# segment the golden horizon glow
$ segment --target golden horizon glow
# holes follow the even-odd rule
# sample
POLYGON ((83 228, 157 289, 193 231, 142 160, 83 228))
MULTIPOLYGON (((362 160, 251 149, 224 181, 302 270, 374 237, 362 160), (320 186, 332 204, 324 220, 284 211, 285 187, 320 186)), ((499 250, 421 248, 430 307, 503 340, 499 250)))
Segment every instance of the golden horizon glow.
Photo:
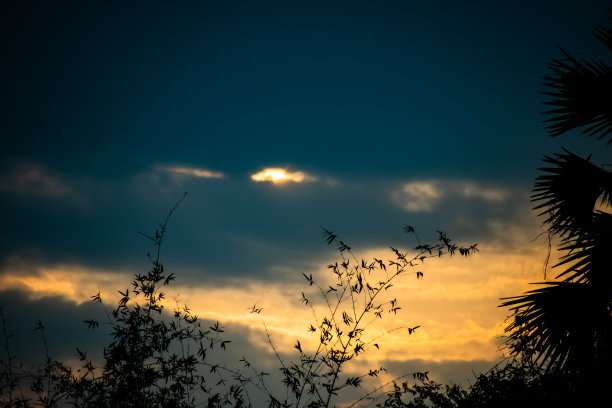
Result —
POLYGON ((263 182, 282 183, 290 181, 298 183, 302 182, 315 181, 315 178, 306 174, 306 173, 299 171, 293 172, 289 172, 285 169, 281 168, 264 168, 263 170, 257 173, 251 175, 251 179, 256 182, 263 182))
POLYGON ((91 300, 91 296, 99 291, 108 293, 113 301, 118 298, 117 289, 125 285, 132 276, 128 273, 114 272, 95 270, 86 267, 70 265, 59 265, 55 267, 43 267, 19 263, 9 266, 0 276, 0 292, 8 290, 19 290, 25 292, 30 300, 37 300, 47 297, 60 297, 77 305, 85 303, 91 300), (95 281, 91 277, 95 275, 95 281))
MULTIPOLYGON (((397 298, 402 309, 391 318, 378 321, 368 328, 370 339, 399 327, 422 326, 414 334, 408 335, 407 330, 394 331, 377 340, 381 349, 371 348, 362 358, 374 365, 386 360, 402 360, 419 359, 438 362, 447 360, 492 361, 501 358, 499 347, 508 311, 497 307, 501 297, 517 295, 530 288, 528 284, 541 278, 544 247, 521 249, 504 253, 495 247, 482 246, 480 253, 468 258, 459 257, 434 260, 423 265, 419 270, 424 272, 423 280, 407 276, 395 282, 394 292, 388 295, 397 298)), ((268 345, 261 318, 263 318, 276 346, 282 350, 291 350, 298 338, 306 350, 315 350, 318 338, 307 333, 307 326, 313 319, 312 311, 297 301, 302 290, 308 295, 307 285, 302 283, 243 281, 235 285, 228 282, 221 286, 198 286, 179 280, 167 292, 166 310, 171 311, 179 305, 187 305, 201 318, 218 321, 222 324, 237 324, 248 330, 248 342, 264 350, 268 345), (264 309, 260 315, 251 313, 248 308, 255 304, 264 309)), ((118 298, 116 290, 125 286, 130 280, 130 274, 96 270, 82 266, 67 266, 45 267, 13 263, 0 274, 0 292, 15 289, 25 292, 30 299, 58 296, 79 305, 90 300, 91 296, 99 291, 106 304, 111 306, 118 298)), ((323 286, 333 278, 324 267, 328 260, 320 260, 300 270, 286 271, 300 276, 302 272, 310 274, 323 286)), ((358 253, 365 258, 378 257, 391 258, 388 249, 371 248, 358 253)), ((316 307, 320 303, 313 297, 311 303, 316 307)))

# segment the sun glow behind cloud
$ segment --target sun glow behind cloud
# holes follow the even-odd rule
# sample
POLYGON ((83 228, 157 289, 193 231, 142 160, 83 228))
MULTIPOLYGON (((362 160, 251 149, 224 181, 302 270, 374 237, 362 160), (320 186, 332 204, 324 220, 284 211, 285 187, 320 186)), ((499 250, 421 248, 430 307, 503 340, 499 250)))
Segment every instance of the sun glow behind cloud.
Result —
POLYGON ((300 171, 290 172, 285 169, 281 168, 266 168, 261 171, 252 175, 251 174, 251 179, 256 182, 270 182, 274 183, 295 182, 295 183, 316 181, 316 178, 305 173, 300 171))

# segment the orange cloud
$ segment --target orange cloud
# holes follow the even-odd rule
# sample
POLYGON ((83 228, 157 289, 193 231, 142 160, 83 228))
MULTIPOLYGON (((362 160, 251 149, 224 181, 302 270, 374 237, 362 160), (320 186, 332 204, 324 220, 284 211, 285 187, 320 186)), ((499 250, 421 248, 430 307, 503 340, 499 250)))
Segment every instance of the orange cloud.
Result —
MULTIPOLYGON (((454 360, 494 360, 500 357, 498 348, 508 310, 498 308, 500 297, 519 295, 530 287, 528 283, 542 279, 542 264, 546 249, 544 244, 528 244, 511 252, 503 252, 495 247, 482 245, 480 253, 468 258, 458 257, 429 260, 418 269, 425 274, 421 280, 410 274, 400 278, 382 301, 397 297, 398 304, 402 309, 388 319, 378 319, 367 329, 371 340, 384 332, 393 331, 376 341, 381 349, 372 348, 362 357, 373 366, 385 360, 421 359, 431 361, 454 360), (391 331, 397 327, 411 327, 422 326, 410 336, 406 329, 391 331)), ((313 319, 312 310, 298 301, 301 291, 305 292, 319 316, 328 312, 325 306, 306 283, 280 280, 275 282, 241 281, 233 286, 229 281, 219 286, 209 283, 206 287, 182 281, 179 274, 178 280, 168 289, 165 306, 172 311, 177 304, 189 306, 199 317, 244 325, 250 329, 249 341, 258 346, 267 347, 267 340, 260 317, 264 318, 275 345, 281 350, 292 350, 297 338, 306 350, 315 350, 318 338, 307 333, 307 326, 313 319), (250 313, 249 308, 255 304, 263 309, 260 315, 250 313)), ((59 265, 51 267, 12 263, 0 275, 0 291, 15 289, 24 291, 33 299, 49 296, 60 296, 78 304, 89 301, 91 296, 99 291, 107 305, 112 305, 118 296, 116 290, 129 286, 130 276, 127 272, 120 273, 91 269, 84 266, 59 265)), ((312 275, 323 288, 334 281, 334 276, 323 266, 335 260, 335 256, 302 266, 298 269, 287 267, 286 273, 312 275)), ((372 248, 359 252, 359 256, 369 259, 373 257, 388 259, 392 257, 388 249, 372 248)))
POLYGON ((316 178, 306 174, 306 173, 300 171, 294 172, 289 172, 285 169, 281 168, 266 168, 261 171, 250 176, 252 180, 258 182, 270 182, 274 183, 293 182, 299 183, 300 182, 305 182, 316 181, 316 178))
POLYGON ((30 299, 40 299, 46 297, 59 296, 78 305, 90 301, 92 295, 96 294, 99 290, 116 298, 116 290, 126 285, 129 281, 130 275, 90 269, 85 267, 70 265, 60 265, 52 267, 43 267, 16 262, 9 265, 0 276, 0 291, 16 289, 26 292, 30 299))

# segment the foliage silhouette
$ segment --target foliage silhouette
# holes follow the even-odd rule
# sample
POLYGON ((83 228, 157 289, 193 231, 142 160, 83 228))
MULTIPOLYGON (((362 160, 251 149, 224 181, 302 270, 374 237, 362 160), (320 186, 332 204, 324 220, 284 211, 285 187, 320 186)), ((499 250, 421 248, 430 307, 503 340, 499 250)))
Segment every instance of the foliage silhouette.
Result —
MULTIPOLYGON (((416 252, 413 256, 392 247, 396 259, 385 262, 379 259, 366 260, 356 258, 350 247, 332 232, 324 229, 324 238, 328 244, 335 244, 342 260, 327 266, 333 273, 336 281, 326 287, 321 285, 310 275, 303 274, 308 284, 323 301, 325 314, 321 315, 312 305, 311 298, 303 293, 300 301, 311 309, 314 321, 308 330, 319 338, 318 346, 313 353, 306 352, 299 341, 293 346, 299 351, 299 361, 288 364, 276 353, 283 375, 283 381, 290 393, 282 402, 282 406, 295 407, 328 407, 332 405, 332 398, 346 388, 359 388, 367 377, 377 377, 386 371, 383 367, 372 369, 360 376, 341 377, 343 366, 371 348, 380 348, 378 341, 384 334, 371 335, 371 325, 385 315, 396 314, 400 307, 396 298, 383 299, 399 276, 410 274, 419 279, 423 277, 423 272, 416 270, 426 259, 458 254, 468 256, 478 251, 477 245, 459 246, 438 230, 439 243, 432 245, 422 244, 411 226, 406 226, 403 230, 414 235, 419 243, 415 248, 416 252)), ((383 387, 377 387, 347 406, 352 407, 378 396, 383 387)), ((412 327, 398 327, 393 330, 404 330, 410 336, 421 326, 412 327)))
MULTIPOLYGON (((262 316, 262 307, 253 306, 250 312, 260 316, 270 346, 278 362, 281 384, 270 384, 274 379, 245 357, 236 362, 227 362, 222 353, 232 345, 220 323, 207 324, 192 313, 187 306, 179 307, 170 315, 165 310, 165 289, 175 278, 173 273, 168 273, 161 261, 161 251, 170 218, 183 200, 183 195, 152 235, 140 233, 153 242, 156 251, 148 257, 152 266, 147 273, 134 275, 131 287, 118 291, 121 296, 114 308, 107 310, 107 321, 85 320, 88 329, 96 330, 105 325, 110 331, 110 343, 104 348, 102 363, 90 359, 87 352, 76 349, 80 366, 74 367, 52 358, 47 347, 43 323, 39 321, 36 328, 41 332, 46 356, 45 363, 36 368, 17 365, 10 351, 7 323, 2 315, 7 359, 1 359, 3 371, 0 380, 0 407, 51 407, 71 405, 78 407, 253 407, 264 401, 270 407, 332 407, 343 397, 351 407, 361 406, 382 397, 395 379, 376 386, 366 385, 368 379, 385 375, 386 369, 378 367, 360 375, 351 375, 344 372, 348 364, 370 349, 384 347, 382 339, 388 332, 373 333, 376 322, 395 315, 401 308, 396 298, 391 297, 393 283, 405 274, 422 279, 424 274, 417 268, 430 258, 455 255, 468 256, 478 251, 477 246, 458 246, 442 232, 438 232, 439 242, 423 245, 412 227, 403 228, 419 242, 412 254, 391 247, 395 259, 387 261, 357 259, 350 247, 331 231, 323 230, 324 240, 330 245, 335 245, 341 259, 327 266, 332 278, 328 280, 303 274, 308 286, 299 299, 312 312, 313 320, 307 325, 310 338, 319 339, 314 342, 296 340, 297 358, 293 359, 278 351, 262 316), (363 389, 357 398, 356 389, 363 389)), ((395 327, 410 336, 421 326, 395 327)), ((98 292, 91 300, 96 303, 104 303, 98 292)), ((426 373, 413 373, 415 378, 426 378, 426 373)))
POLYGON ((588 396, 577 394, 573 388, 574 384, 569 376, 558 370, 552 371, 545 374, 538 366, 534 366, 534 356, 530 354, 522 354, 519 359, 513 359, 495 367, 485 373, 479 374, 471 385, 465 388, 458 384, 444 385, 428 379, 420 379, 417 383, 410 385, 406 382, 399 385, 395 384, 393 391, 387 394, 386 399, 378 407, 395 408, 485 408, 548 407, 585 406, 588 396))
MULTIPOLYGON (((612 379, 609 369, 612 357, 612 261, 609 255, 612 250, 612 214, 598 209, 611 205, 612 173, 565 149, 562 153, 543 158, 548 167, 538 169, 544 173, 537 178, 532 197, 548 231, 549 242, 555 237, 560 240, 558 248, 562 255, 553 267, 562 269, 555 280, 538 283, 542 287, 518 296, 505 299, 501 306, 512 308, 513 319, 506 329, 510 334, 506 343, 512 355, 487 372, 479 375, 467 389, 457 384, 444 386, 425 378, 410 386, 407 381, 396 385, 379 407, 429 408, 533 407, 554 406, 565 407, 602 406, 602 401, 608 401, 608 387, 612 379)), ((545 78, 545 94, 554 98, 545 104, 553 108, 545 112, 553 117, 545 120, 549 134, 554 137, 578 129, 584 134, 611 143, 612 136, 612 67, 601 61, 579 61, 562 49, 564 59, 553 59, 549 66, 553 75, 545 78)), ((597 24, 594 35, 612 52, 612 29, 597 24)), ((612 8, 607 15, 612 21, 612 8)))
MULTIPOLYGON (((130 288, 120 291, 121 297, 116 306, 107 314, 108 321, 85 320, 89 329, 95 329, 102 325, 109 325, 112 340, 103 351, 104 364, 100 365, 88 358, 87 352, 76 349, 81 365, 78 369, 52 359, 47 348, 42 322, 37 322, 37 329, 42 332, 47 362, 38 368, 21 367, 20 372, 15 372, 6 337, 6 346, 9 357, 6 363, 7 369, 1 384, 1 406, 31 406, 54 407, 61 404, 81 407, 196 407, 196 398, 201 397, 209 407, 226 406, 242 406, 244 399, 239 379, 232 385, 225 387, 211 387, 209 383, 224 385, 225 377, 218 371, 211 368, 219 365, 207 359, 207 353, 217 348, 224 349, 229 341, 221 339, 222 327, 218 324, 204 328, 199 320, 187 307, 177 308, 172 316, 163 315, 165 293, 161 290, 174 279, 174 274, 166 272, 160 258, 162 244, 165 237, 168 220, 184 197, 171 210, 165 220, 151 236, 143 234, 154 242, 156 250, 154 256, 149 255, 151 269, 145 274, 136 274, 130 288), (208 367, 211 375, 205 375, 198 367, 208 367), (24 392, 22 384, 27 384, 29 389, 24 392)), ((103 303, 99 293, 91 297, 94 303, 103 303)))
MULTIPOLYGON (((533 347, 540 363, 546 367, 556 367, 578 375, 590 375, 601 379, 612 361, 612 289, 612 262, 609 255, 612 248, 612 215, 597 208, 598 203, 604 207, 611 204, 612 173, 590 162, 590 157, 584 159, 563 148, 564 152, 543 159, 550 167, 540 168, 543 173, 537 178, 532 197, 548 230, 549 238, 558 237, 560 241, 558 249, 562 254, 556 266, 562 269, 555 280, 540 283, 541 287, 516 297, 506 299, 502 305, 514 311, 514 319, 506 329, 510 332, 509 343, 514 353, 533 347)), ((609 98, 612 88, 612 67, 601 61, 579 61, 562 49, 564 59, 554 59, 549 66, 553 75, 545 78, 546 94, 555 99, 546 103, 554 108, 545 113, 553 116, 546 121, 551 136, 557 136, 579 128, 583 134, 612 142, 612 104, 609 98)), ((612 51, 612 30, 599 25, 595 29, 595 36, 612 51)), ((612 10, 607 14, 612 21, 612 10)))

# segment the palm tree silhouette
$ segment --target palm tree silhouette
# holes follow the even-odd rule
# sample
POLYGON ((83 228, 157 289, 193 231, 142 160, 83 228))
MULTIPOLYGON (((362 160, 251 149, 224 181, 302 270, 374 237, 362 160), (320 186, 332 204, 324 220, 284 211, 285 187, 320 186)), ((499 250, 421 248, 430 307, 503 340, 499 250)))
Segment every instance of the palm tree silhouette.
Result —
MULTIPOLYGON (((559 240, 558 248, 562 255, 554 267, 562 269, 555 280, 539 283, 539 288, 515 297, 505 298, 502 307, 509 307, 514 312, 512 321, 505 330, 510 333, 508 343, 512 352, 518 354, 527 350, 533 351, 537 362, 547 369, 556 368, 572 374, 601 376, 612 361, 612 214, 600 209, 612 203, 612 173, 590 162, 590 157, 582 158, 563 148, 563 152, 544 157, 546 167, 539 169, 542 173, 537 177, 532 197, 548 230, 549 239, 556 236, 559 240)), ((545 121, 550 136, 558 136, 578 128, 582 134, 612 143, 612 67, 601 61, 578 61, 561 48, 564 58, 554 60, 548 65, 553 74, 545 78, 546 94, 554 99, 544 104, 552 107, 546 114, 553 115, 545 121)), ((597 24, 594 34, 612 53, 612 29, 597 24)), ((607 14, 612 22, 612 8, 607 14)))

